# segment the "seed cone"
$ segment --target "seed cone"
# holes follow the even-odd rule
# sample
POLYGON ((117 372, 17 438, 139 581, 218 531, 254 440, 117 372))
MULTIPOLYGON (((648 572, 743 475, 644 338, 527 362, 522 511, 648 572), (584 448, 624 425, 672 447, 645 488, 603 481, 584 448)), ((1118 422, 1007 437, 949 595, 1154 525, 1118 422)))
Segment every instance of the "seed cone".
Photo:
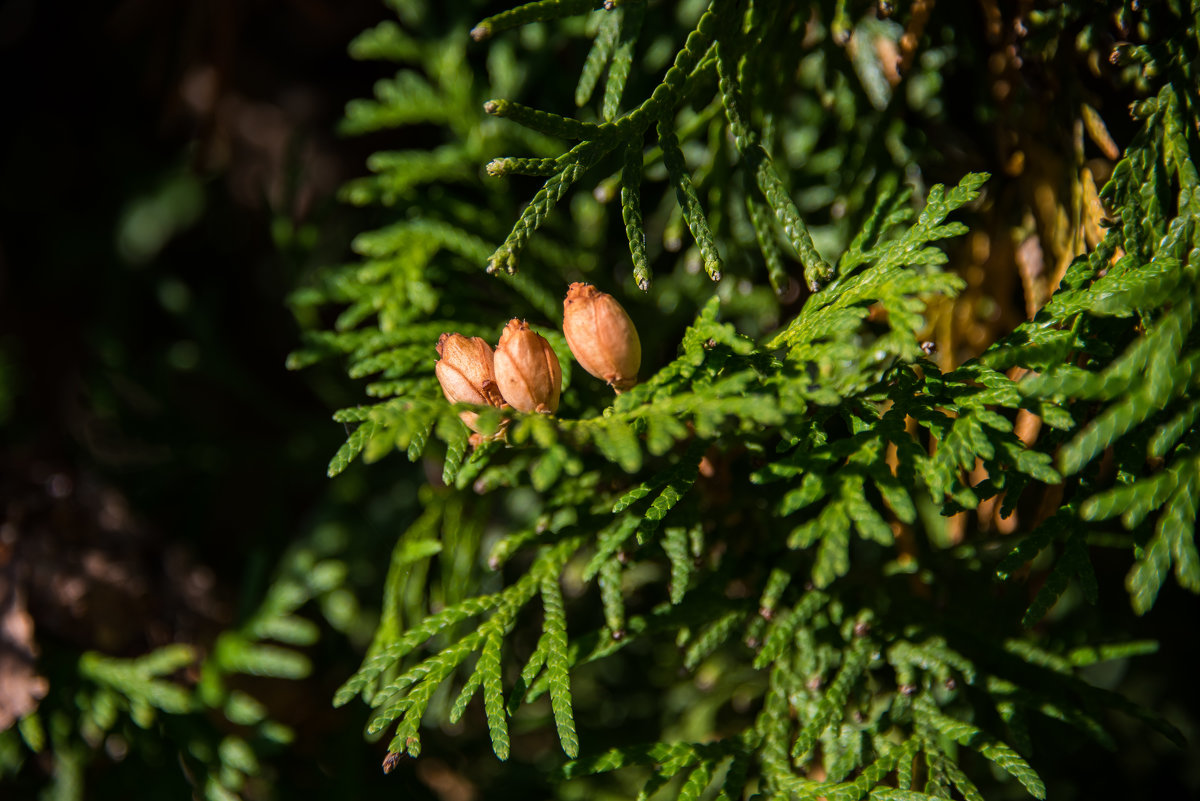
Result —
POLYGON ((503 400, 497 386, 494 371, 494 356, 491 348, 485 340, 479 337, 468 338, 457 333, 444 333, 439 337, 436 348, 441 360, 435 363, 435 372, 446 398, 452 403, 464 402, 481 405, 502 406, 503 400))
POLYGON ((626 312, 616 299, 586 283, 571 283, 564 301, 564 333, 572 354, 588 373, 607 382, 619 393, 635 385, 641 358, 641 345, 636 328, 626 312))
POLYGON ((547 341, 529 328, 526 323, 514 318, 507 325, 501 335, 494 356, 495 377, 504 400, 517 409, 524 412, 552 413, 557 410, 561 388, 561 369, 557 357, 547 341))
MULTIPOLYGON (((435 363, 435 374, 448 401, 502 407, 504 403, 495 378, 493 351, 486 341, 478 336, 469 338, 456 333, 442 333, 435 347, 441 359, 435 363)), ((464 410, 459 416, 472 431, 479 431, 476 423, 478 414, 464 410)))

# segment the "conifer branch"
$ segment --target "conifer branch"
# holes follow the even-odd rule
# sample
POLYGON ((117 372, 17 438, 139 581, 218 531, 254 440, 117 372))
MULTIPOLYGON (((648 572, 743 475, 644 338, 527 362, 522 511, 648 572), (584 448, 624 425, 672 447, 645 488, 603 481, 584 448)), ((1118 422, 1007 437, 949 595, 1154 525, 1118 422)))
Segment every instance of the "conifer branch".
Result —
POLYGON ((605 121, 611 122, 616 118, 621 98, 633 64, 633 49, 640 31, 645 12, 645 2, 638 2, 625 4, 611 11, 619 20, 619 37, 612 55, 612 63, 607 77, 603 101, 602 116, 605 121))
POLYGON ((475 25, 470 32, 471 38, 478 42, 488 39, 500 32, 535 22, 546 22, 564 17, 577 15, 599 8, 603 5, 602 0, 536 0, 516 7, 486 18, 475 25))
POLYGON ((492 274, 502 270, 510 274, 515 273, 519 254, 535 230, 544 222, 545 218, 574 182, 608 151, 610 145, 604 140, 594 140, 581 143, 559 160, 562 165, 560 171, 550 177, 525 208, 513 229, 503 243, 488 259, 487 271, 492 274))
POLYGON ((642 153, 640 148, 630 146, 625 150, 625 160, 621 174, 621 199, 622 215, 630 250, 635 284, 643 291, 648 291, 652 280, 652 275, 646 251, 646 240, 641 206, 640 191, 642 168, 642 153))
POLYGON ((604 68, 609 64, 618 39, 622 16, 617 14, 604 14, 591 48, 588 53, 575 90, 575 102, 578 107, 584 107, 591 98, 604 68))
POLYGON ((664 118, 659 121, 657 129, 659 145, 662 150, 664 163, 675 187, 678 202, 684 217, 700 251, 705 271, 713 281, 720 281, 723 265, 715 244, 714 239, 683 159, 671 120, 664 118))
POLYGON ((565 754, 572 758, 578 756, 579 744, 575 728, 570 696, 568 668, 566 624, 562 598, 557 575, 547 574, 541 578, 541 590, 544 612, 544 631, 547 649, 546 666, 552 707, 560 742, 565 754))
POLYGON ((600 138, 606 131, 600 126, 525 106, 519 103, 503 99, 493 99, 484 103, 484 111, 490 115, 511 120, 522 126, 548 135, 566 139, 591 140, 600 138))
POLYGON ((806 282, 814 293, 832 277, 832 269, 817 253, 810 234, 771 160, 759 143, 758 137, 751 129, 743 109, 744 105, 736 78, 736 68, 729 44, 719 41, 716 46, 718 72, 723 103, 733 136, 748 170, 753 175, 760 189, 774 211, 805 268, 806 282))
POLYGON ((486 172, 493 177, 498 177, 511 174, 544 177, 553 176, 559 169, 560 165, 556 159, 521 158, 510 157, 494 159, 486 165, 486 172))

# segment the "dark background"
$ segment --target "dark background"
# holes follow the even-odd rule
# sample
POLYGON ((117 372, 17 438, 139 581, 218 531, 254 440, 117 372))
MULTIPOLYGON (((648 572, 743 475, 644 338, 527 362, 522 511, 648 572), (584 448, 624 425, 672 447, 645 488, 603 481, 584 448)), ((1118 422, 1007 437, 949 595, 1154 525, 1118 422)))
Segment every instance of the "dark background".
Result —
MULTIPOLYGON (((221 0, 55 3, 15 0, 0 5, 0 339, 0 568, 26 586, 42 674, 50 679, 49 705, 70 681, 81 650, 133 657, 174 640, 210 646, 214 635, 254 609, 287 545, 337 509, 346 510, 362 553, 385 554, 403 521, 390 509, 358 509, 370 480, 404 493, 394 474, 353 471, 346 481, 331 485, 324 467, 346 434, 331 410, 358 400, 333 365, 290 374, 283 365, 300 334, 284 301, 310 269, 346 258, 348 238, 368 220, 334 199, 339 184, 362 171, 366 154, 394 141, 338 139, 335 130, 346 100, 366 93, 387 67, 348 59, 345 47, 356 34, 390 14, 379 0, 221 0), (71 593, 83 582, 85 603, 71 593)), ((329 699, 360 659, 362 646, 326 629, 312 656, 315 674, 304 682, 263 683, 251 688, 298 736, 292 747, 276 754, 269 768, 277 797, 356 797, 388 791, 433 798, 408 765, 386 778, 379 767, 383 747, 364 744, 362 705, 334 712, 329 699)), ((119 760, 96 758, 88 768, 85 797, 185 798, 192 792, 169 743, 119 760)), ((45 751, 0 791, 4 799, 34 798, 54 768, 45 751)), ((379 575, 360 575, 364 586, 378 586, 379 575)))
POLYGON ((344 51, 354 34, 387 13, 379 2, 137 2, 67 5, 17 1, 0 9, 0 42, 6 110, 0 168, 0 318, 8 398, 3 405, 7 457, 86 466, 120 482, 137 508, 176 534, 187 534, 210 559, 256 547, 245 531, 283 537, 310 494, 322 485, 321 456, 339 437, 310 377, 288 374, 282 365, 297 336, 283 301, 308 266, 344 255, 350 212, 332 199, 338 185, 357 171, 375 142, 336 139, 333 132, 345 101, 368 90, 381 68, 350 61, 344 51))

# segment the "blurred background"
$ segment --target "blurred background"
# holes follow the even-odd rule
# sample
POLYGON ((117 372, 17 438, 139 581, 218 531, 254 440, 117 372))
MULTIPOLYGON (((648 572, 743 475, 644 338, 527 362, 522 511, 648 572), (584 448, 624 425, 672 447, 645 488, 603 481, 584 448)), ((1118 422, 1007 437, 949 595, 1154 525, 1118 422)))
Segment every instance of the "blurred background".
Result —
MULTIPOLYGON (((386 557, 396 536, 419 511, 420 473, 398 458, 327 480, 324 466, 346 436, 330 412, 362 400, 334 363, 290 373, 283 367, 300 334, 285 299, 314 268, 348 259, 347 243, 379 213, 337 202, 337 191, 377 149, 402 147, 394 131, 342 139, 335 134, 346 101, 365 95, 389 67, 346 57, 348 41, 391 13, 379 0, 133 0, 76 4, 0 1, 0 73, 6 110, 0 129, 0 732, 0 798, 220 798, 209 777, 229 769, 245 798, 364 798, 393 794, 458 801, 499 794, 544 795, 533 768, 498 769, 484 738, 429 733, 428 757, 382 774, 383 743, 364 744, 362 705, 331 709, 332 691, 354 670, 374 628, 386 557), (129 661, 174 643, 213 653, 221 635, 255 619, 292 575, 304 617, 318 622, 319 634, 295 636, 306 654, 292 681, 226 676, 222 692, 241 687, 267 707, 262 715, 238 717, 224 701, 166 722, 91 728, 77 723, 99 703, 78 668, 84 652, 129 661), (313 565, 342 569, 344 579, 316 586, 313 565), (36 707, 40 723, 17 732, 14 721, 36 707), (248 759, 235 743, 255 743, 248 759)), ((1151 617, 1134 620, 1121 586, 1128 557, 1103 555, 1096 566, 1112 591, 1096 611, 1113 628, 1165 640, 1163 653, 1135 665, 1127 676, 1096 676, 1171 717, 1195 742, 1197 693, 1192 675, 1196 602, 1169 581, 1151 617)), ((1200 762, 1120 718, 1120 752, 1104 772, 1094 766, 1096 751, 1063 741, 1060 753, 1041 755, 1050 785, 1078 798, 1121 786, 1178 798, 1200 789, 1200 762)), ((966 356, 1024 317, 1020 254, 980 247, 970 292, 1002 299, 987 319, 958 326, 966 356)), ((928 128, 931 151, 1007 124, 969 119, 970 103, 928 128)), ((168 673, 203 696, 209 674, 181 666, 168 673)), ((996 171, 999 156, 983 144, 960 161, 996 171)), ((1020 196, 1019 180, 996 184, 1020 196)))
MULTIPOLYGON (((349 60, 345 48, 355 34, 389 15, 379 0, 146 0, 69 4, 8 0, 0 4, 0 73, 6 110, 0 130, 0 686, 0 731, 41 697, 42 753, 32 756, 5 739, 0 751, 0 798, 184 798, 205 793, 204 766, 226 764, 209 752, 239 727, 217 717, 205 732, 203 715, 178 719, 186 727, 155 747, 157 724, 79 744, 74 733, 81 652, 131 659, 173 642, 210 650, 217 635, 255 613, 287 551, 345 552, 350 535, 361 554, 386 554, 415 492, 415 477, 355 470, 331 484, 324 467, 346 433, 329 415, 356 400, 334 366, 292 374, 283 365, 299 334, 284 300, 308 268, 344 258, 349 236, 364 226, 363 214, 335 201, 336 190, 381 143, 367 138, 339 139, 335 132, 345 101, 370 90, 382 67, 349 60), (368 493, 368 479, 388 492, 368 493)), ((384 781, 376 751, 362 743, 363 708, 331 709, 331 692, 355 667, 374 622, 345 596, 326 606, 339 631, 315 608, 306 609, 324 628, 305 681, 246 683, 288 729, 257 771, 246 796, 329 797, 334 786, 351 798, 384 781)), ((353 581, 378 593, 382 578, 371 558, 342 560, 353 581)), ((417 797, 433 797, 410 773, 386 786, 414 785, 417 797)))

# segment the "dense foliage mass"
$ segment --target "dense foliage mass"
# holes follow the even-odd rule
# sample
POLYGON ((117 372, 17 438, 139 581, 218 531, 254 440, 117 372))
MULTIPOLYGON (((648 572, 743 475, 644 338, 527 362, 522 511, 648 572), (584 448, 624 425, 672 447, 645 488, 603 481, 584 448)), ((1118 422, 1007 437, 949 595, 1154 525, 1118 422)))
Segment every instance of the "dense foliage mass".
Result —
MULTIPOLYGON (((484 16, 493 6, 391 0, 396 17, 365 32, 350 45, 353 57, 397 62, 399 70, 346 109, 345 134, 407 133, 419 147, 376 152, 343 199, 375 210, 379 226, 354 238, 355 262, 318 271, 289 301, 306 332, 288 367, 340 359, 367 398, 335 414, 349 435, 328 466, 330 476, 401 453, 425 471, 412 522, 394 539, 378 621, 361 665, 332 701, 370 706, 367 738, 385 738, 387 771, 441 748, 487 743, 497 759, 534 767, 535 774, 474 762, 463 773, 496 789, 532 783, 562 797, 880 799, 1046 797, 1053 770, 1035 748, 1062 736, 1116 749, 1113 711, 1182 746, 1177 728, 1097 677, 1158 648, 1085 611, 1111 589, 1093 564, 1118 549, 1132 610, 1148 614, 1168 581, 1200 593, 1195 527, 1200 484, 1197 313, 1200 5, 1115 0, 1019 10, 932 3, 542 0, 484 16), (563 373, 549 413, 448 402, 433 367, 443 333, 496 341, 509 318, 525 320, 552 348, 563 373), (640 335, 641 382, 614 390, 578 368, 563 332, 563 295, 581 281, 619 298, 640 335)), ((209 798, 230 797, 257 768, 251 741, 280 735, 262 706, 221 679, 240 670, 287 678, 307 669, 294 649, 314 641, 317 630, 295 611, 346 582, 311 542, 294 554, 257 614, 220 638, 193 687, 166 678, 198 657, 182 647, 127 661, 90 655, 79 668, 92 685, 87 726, 112 727, 117 716, 213 710, 254 735, 221 739, 207 760, 209 798)), ((19 729, 36 746, 36 715, 19 729)))
MULTIPOLYGON (((418 4, 398 4, 402 25, 388 23, 359 38, 355 53, 416 62, 348 112, 351 130, 422 121, 448 123, 449 137, 436 151, 379 154, 349 197, 410 208, 407 216, 354 242, 365 261, 331 273, 296 302, 344 304, 335 332, 313 335, 311 355, 341 351, 379 402, 338 413, 354 430, 330 470, 400 448, 413 460, 444 452, 442 477, 423 518, 397 541, 381 625, 367 659, 334 702, 360 695, 377 710, 367 731, 393 731, 390 753, 420 755, 422 721, 456 723, 479 692, 496 756, 510 757, 510 726, 550 713, 567 757, 564 779, 642 765, 643 792, 672 781, 679 797, 696 798, 714 783, 722 793, 839 798, 979 797, 977 752, 1041 798, 1046 788, 1025 757, 1024 719, 1049 714, 1104 742, 1100 709, 1136 707, 1079 679, 1081 666, 1146 650, 1146 643, 1053 642, 1033 630, 1072 582, 1096 596, 1088 540, 1120 515, 1135 559, 1128 580, 1135 610, 1148 611, 1172 567, 1185 587, 1200 589, 1194 534, 1198 470, 1189 332, 1196 299, 1192 35, 1117 45, 1115 82, 1144 80, 1151 95, 1133 111, 1145 125, 1099 195, 1078 143, 1073 184, 1094 184, 1065 204, 1074 238, 1029 321, 975 358, 931 360, 935 307, 965 288, 939 243, 969 229, 946 218, 965 206, 984 207, 982 174, 911 197, 923 182, 897 124, 936 110, 913 86, 937 80, 936 68, 917 66, 914 40, 931 9, 919 1, 888 22, 836 6, 718 2, 670 10, 633 2, 607 6, 568 1, 525 4, 477 23, 471 37, 489 41, 490 87, 476 88, 460 28, 434 40, 435 19, 418 4), (557 297, 577 278, 622 292, 643 291, 642 334, 658 357, 638 386, 614 400, 578 373, 567 377, 558 416, 508 413, 507 436, 475 447, 430 378, 429 345, 441 330, 494 336, 497 321, 513 315, 538 321, 567 364, 557 297), (630 688, 602 676, 642 676, 690 709, 685 716, 656 704, 643 737, 608 750, 603 708, 630 688), (512 68, 552 48, 561 60, 590 33, 573 105, 512 68), (986 577, 1009 578, 1047 549, 1054 565, 1021 616, 986 577), (488 507, 482 539, 492 540, 487 565, 463 555, 479 538, 447 540, 436 519, 488 507), (942 516, 986 505, 1017 526, 948 528, 942 516), (512 225, 513 174, 545 179, 512 225), (597 248, 618 224, 628 237, 628 259, 597 248), (472 280, 484 264, 507 291, 472 280), (1086 228, 1106 226, 1105 203, 1116 223, 1089 243, 1086 228), (593 682, 603 687, 580 699, 571 688, 593 682), (1045 499, 1037 511, 1018 510, 1035 493, 1045 499), (699 310, 682 332, 672 321, 699 310), (679 252, 685 226, 695 248, 679 252), (478 107, 505 121, 479 122, 478 107)), ((1145 39, 1191 22, 1182 8, 1031 12, 1018 44, 1039 51, 1097 40, 1114 21, 1145 39)), ((1095 110, 1077 110, 1102 146, 1111 143, 1095 110)))

